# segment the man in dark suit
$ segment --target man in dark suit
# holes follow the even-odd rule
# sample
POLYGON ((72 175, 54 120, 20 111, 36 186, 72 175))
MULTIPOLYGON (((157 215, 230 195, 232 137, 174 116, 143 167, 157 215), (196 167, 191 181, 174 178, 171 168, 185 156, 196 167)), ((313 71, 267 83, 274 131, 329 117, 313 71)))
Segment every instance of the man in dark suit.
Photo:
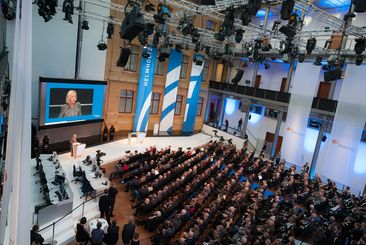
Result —
POLYGON ((113 220, 112 223, 112 225, 108 227, 107 233, 104 238, 104 242, 108 245, 116 245, 119 237, 119 226, 117 226, 117 224, 116 220, 113 220))
POLYGON ((135 231, 135 225, 133 223, 133 218, 131 215, 129 218, 129 223, 124 225, 122 233, 122 238, 124 245, 128 245, 132 239, 135 231))
POLYGON ((39 235, 39 225, 35 225, 32 227, 31 234, 31 245, 33 242, 38 243, 42 245, 47 245, 43 243, 44 241, 44 239, 40 233, 39 235))
POLYGON ((99 207, 101 215, 101 216, 99 217, 104 218, 104 214, 106 217, 106 219, 109 225, 110 225, 110 210, 112 202, 111 198, 108 195, 108 189, 105 189, 104 191, 104 195, 101 196, 99 200, 99 207))
POLYGON ((110 213, 110 217, 114 217, 115 215, 113 213, 115 203, 116 195, 118 194, 118 190, 116 188, 114 183, 111 183, 111 185, 108 191, 108 195, 111 199, 112 203, 111 202, 110 213))

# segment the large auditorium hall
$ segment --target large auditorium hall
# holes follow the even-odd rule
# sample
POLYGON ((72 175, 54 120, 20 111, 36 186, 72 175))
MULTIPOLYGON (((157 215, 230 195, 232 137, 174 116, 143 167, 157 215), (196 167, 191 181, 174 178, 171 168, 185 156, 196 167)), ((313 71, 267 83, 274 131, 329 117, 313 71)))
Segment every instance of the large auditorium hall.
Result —
POLYGON ((0 245, 302 245, 366 245, 366 65, 366 0, 1 0, 0 27, 0 245))

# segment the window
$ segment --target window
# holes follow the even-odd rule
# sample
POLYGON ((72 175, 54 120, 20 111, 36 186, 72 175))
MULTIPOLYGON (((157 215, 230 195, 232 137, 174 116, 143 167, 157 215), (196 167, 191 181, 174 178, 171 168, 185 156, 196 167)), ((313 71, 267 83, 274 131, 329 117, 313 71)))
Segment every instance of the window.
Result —
POLYGON ((174 115, 181 115, 182 106, 183 100, 183 96, 181 95, 177 95, 176 100, 174 115))
POLYGON ((196 116, 201 116, 202 112, 204 98, 203 97, 199 97, 197 108, 197 111, 196 116))
POLYGON ((134 92, 129 90, 121 90, 120 93, 120 107, 119 112, 122 113, 130 113, 132 112, 133 102, 134 92))
POLYGON ((137 70, 138 54, 138 50, 139 50, 138 46, 134 45, 132 45, 131 48, 131 53, 129 57, 128 61, 125 67, 124 68, 125 70, 132 71, 136 72, 137 70))
POLYGON ((214 31, 215 29, 216 22, 215 24, 215 22, 211 20, 207 20, 206 23, 206 30, 210 30, 214 31))
POLYGON ((184 78, 182 79, 186 78, 188 67, 188 65, 189 57, 185 55, 183 55, 183 58, 181 67, 180 78, 184 78))
POLYGON ((160 75, 160 76, 164 75, 164 63, 166 62, 161 62, 158 60, 157 59, 157 64, 155 68, 155 75, 160 75))
POLYGON ((158 93, 152 93, 151 104, 150 114, 158 114, 159 108, 160 94, 158 93))
POLYGON ((208 77, 209 65, 209 61, 206 59, 204 63, 203 73, 202 75, 202 79, 203 81, 207 81, 208 77))

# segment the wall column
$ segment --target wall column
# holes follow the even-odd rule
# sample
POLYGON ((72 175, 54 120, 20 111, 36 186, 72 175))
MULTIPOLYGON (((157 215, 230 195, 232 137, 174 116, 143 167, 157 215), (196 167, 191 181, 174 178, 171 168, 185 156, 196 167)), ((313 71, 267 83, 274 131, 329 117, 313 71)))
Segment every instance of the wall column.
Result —
POLYGON ((313 177, 315 174, 315 170, 316 164, 318 157, 322 140, 324 133, 326 130, 326 117, 324 117, 324 120, 321 125, 318 135, 314 151, 313 156, 311 163, 310 170, 310 178, 314 178, 313 177))
POLYGON ((290 87, 292 79, 292 76, 294 68, 294 61, 292 60, 291 59, 290 64, 287 76, 285 87, 285 92, 289 92, 290 87))
POLYGON ((283 117, 284 112, 281 109, 278 115, 276 127, 275 132, 273 143, 271 151, 271 157, 275 156, 276 154, 276 150, 278 142, 279 134, 283 117))
POLYGON ((251 85, 249 86, 254 87, 255 85, 256 77, 258 72, 259 66, 259 62, 256 62, 255 65, 253 73, 253 75, 251 83, 251 85))
POLYGON ((225 112, 225 97, 223 94, 221 98, 221 103, 220 112, 219 121, 217 126, 220 127, 222 126, 224 114, 225 112))
POLYGON ((246 112, 243 124, 241 135, 242 138, 244 138, 246 134, 250 113, 250 109, 249 111, 250 104, 246 103, 245 104, 241 105, 245 107, 246 111, 246 112))

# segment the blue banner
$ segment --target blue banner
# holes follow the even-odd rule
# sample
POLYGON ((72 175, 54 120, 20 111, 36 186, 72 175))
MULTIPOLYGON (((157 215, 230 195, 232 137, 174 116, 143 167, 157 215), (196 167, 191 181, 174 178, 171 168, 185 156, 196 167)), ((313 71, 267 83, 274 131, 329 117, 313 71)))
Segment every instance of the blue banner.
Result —
POLYGON ((173 124, 177 93, 182 61, 183 57, 182 52, 178 52, 173 49, 171 49, 168 66, 168 70, 166 80, 164 95, 162 111, 159 130, 159 134, 171 134, 173 124))
MULTIPOLYGON (((192 67, 189 86, 188 92, 185 112, 182 132, 185 133, 193 133, 196 116, 199 96, 200 92, 200 88, 202 80, 202 72, 204 67, 204 63, 203 62, 201 66, 194 64, 196 63, 192 63, 192 67)), ((200 56, 204 57, 202 55, 196 54, 196 56, 200 56)))
POLYGON ((154 73, 157 57, 157 48, 147 47, 147 49, 150 54, 149 58, 141 57, 140 68, 140 75, 138 83, 138 88, 136 100, 136 108, 133 129, 133 131, 138 132, 146 132, 147 130, 151 101, 153 81, 154 77, 154 73))

